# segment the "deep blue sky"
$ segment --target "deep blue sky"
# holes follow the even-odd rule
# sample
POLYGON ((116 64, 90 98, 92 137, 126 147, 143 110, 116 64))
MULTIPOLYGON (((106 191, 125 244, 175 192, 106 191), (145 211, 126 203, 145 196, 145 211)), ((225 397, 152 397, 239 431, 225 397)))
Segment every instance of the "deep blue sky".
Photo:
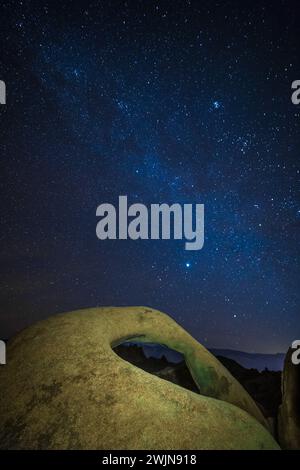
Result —
POLYGON ((299 188, 300 108, 291 103, 291 82, 300 78, 299 6, 294 1, 160 1, 102 1, 68 2, 47 1, 0 2, 0 77, 7 85, 7 106, 0 106, 1 228, 0 274, 1 278, 0 337, 7 337, 35 321, 57 312, 97 305, 147 305, 168 312, 204 345, 260 352, 283 352, 300 333, 299 244, 300 208, 299 188), (202 251, 187 252, 182 241, 99 241, 96 237, 96 207, 103 202, 117 203, 118 195, 127 194, 130 203, 205 203, 205 245, 202 251))

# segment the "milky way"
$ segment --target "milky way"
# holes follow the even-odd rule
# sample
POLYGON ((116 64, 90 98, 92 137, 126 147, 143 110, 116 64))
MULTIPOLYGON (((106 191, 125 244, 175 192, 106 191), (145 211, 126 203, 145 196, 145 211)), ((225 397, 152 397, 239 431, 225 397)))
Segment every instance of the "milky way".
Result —
POLYGON ((297 1, 258 2, 169 1, 157 2, 133 1, 73 2, 55 2, 1 2, 1 34, 0 79, 7 83, 7 104, 0 107, 1 195, 1 291, 0 337, 8 337, 25 326, 56 312, 98 305, 147 305, 167 312, 205 345, 250 351, 283 352, 300 333, 299 296, 299 236, 300 214, 299 181, 300 107, 291 103, 291 82, 300 78, 300 44, 297 1), (178 240, 99 241, 96 236, 96 207, 103 202, 117 204, 119 195, 127 195, 129 203, 205 203, 205 244, 201 251, 187 252, 178 240))

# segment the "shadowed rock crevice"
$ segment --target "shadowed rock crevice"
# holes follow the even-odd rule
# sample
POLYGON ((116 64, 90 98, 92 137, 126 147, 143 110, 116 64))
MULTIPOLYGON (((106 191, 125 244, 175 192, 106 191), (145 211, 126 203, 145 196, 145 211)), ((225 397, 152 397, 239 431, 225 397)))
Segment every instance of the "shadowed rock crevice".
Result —
MULTIPOLYGON (((144 343, 137 343, 139 342, 129 343, 124 342, 113 348, 113 349, 118 356, 143 370, 156 376, 180 386, 196 393, 200 393, 199 389, 194 380, 187 366, 183 355, 164 346, 165 353, 160 357, 147 357, 143 349, 144 343)), ((158 346, 162 349, 161 345, 158 346)))

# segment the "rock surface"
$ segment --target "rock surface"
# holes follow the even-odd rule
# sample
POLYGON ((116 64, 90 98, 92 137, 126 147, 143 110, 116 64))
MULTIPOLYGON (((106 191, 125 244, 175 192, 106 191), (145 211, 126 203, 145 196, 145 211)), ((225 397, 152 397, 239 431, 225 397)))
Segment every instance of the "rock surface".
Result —
POLYGON ((24 330, 8 343, 7 354, 7 365, 0 368, 0 447, 6 449, 275 449, 279 447, 267 429, 266 421, 250 396, 220 363, 217 359, 168 316, 160 312, 144 307, 116 308, 112 307, 81 310, 53 316, 24 330), (115 354, 111 348, 128 340, 163 344, 182 353, 194 380, 201 391, 200 395, 148 373, 125 361, 115 354))

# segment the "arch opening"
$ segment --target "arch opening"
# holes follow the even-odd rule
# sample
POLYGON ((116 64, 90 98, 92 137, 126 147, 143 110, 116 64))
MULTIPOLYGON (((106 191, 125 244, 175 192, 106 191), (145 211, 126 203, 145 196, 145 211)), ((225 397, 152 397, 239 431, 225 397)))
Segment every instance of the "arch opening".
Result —
POLYGON ((160 378, 171 382, 193 392, 200 394, 200 391, 193 378, 186 364, 184 356, 180 353, 164 345, 157 343, 140 342, 135 340, 126 340, 116 345, 112 346, 113 350, 118 356, 137 367, 160 378))

